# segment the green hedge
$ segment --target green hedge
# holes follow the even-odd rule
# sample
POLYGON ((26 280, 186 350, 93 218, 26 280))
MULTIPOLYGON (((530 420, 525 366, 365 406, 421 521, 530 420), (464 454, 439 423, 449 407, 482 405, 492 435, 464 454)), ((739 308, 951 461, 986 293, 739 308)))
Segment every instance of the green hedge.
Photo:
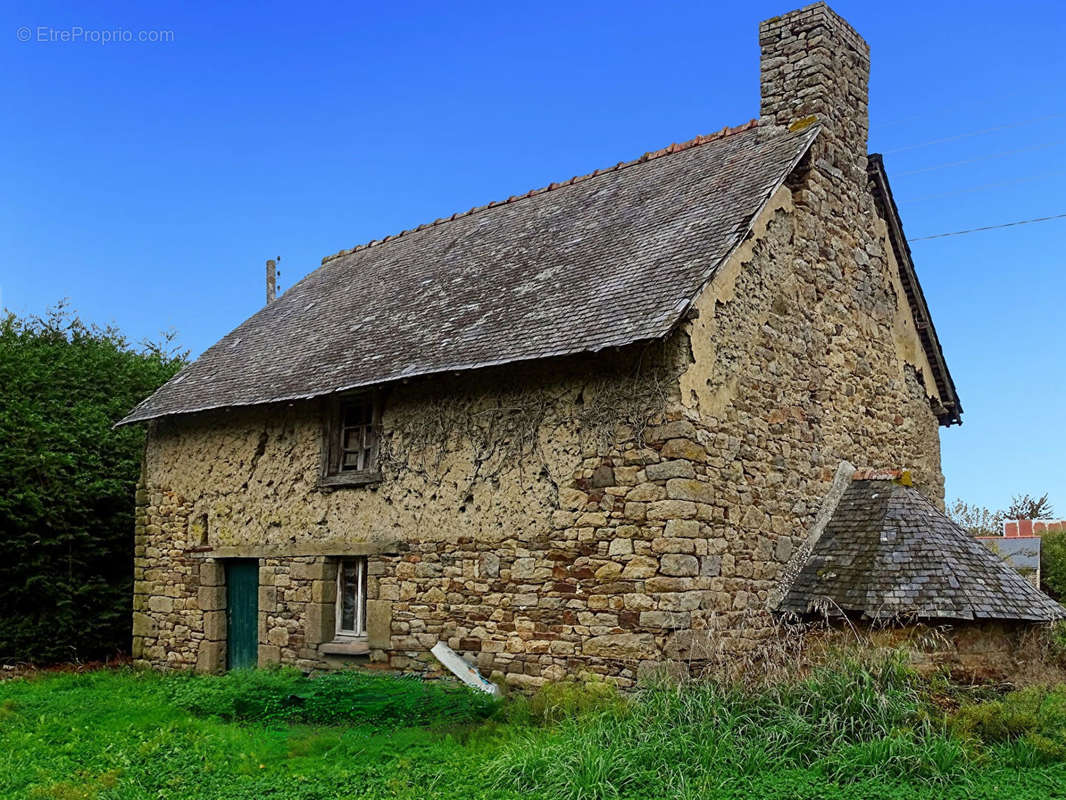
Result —
POLYGON ((1041 534, 1041 576, 1042 588, 1054 598, 1060 601, 1066 600, 1066 532, 1061 531, 1041 534))
POLYGON ((152 346, 134 350, 116 330, 86 325, 60 306, 45 318, 18 318, 11 313, 0 319, 0 610, 0 661, 48 662, 100 658, 128 648, 130 633, 134 492, 144 440, 140 426, 112 429, 114 423, 180 368, 182 359, 152 346))

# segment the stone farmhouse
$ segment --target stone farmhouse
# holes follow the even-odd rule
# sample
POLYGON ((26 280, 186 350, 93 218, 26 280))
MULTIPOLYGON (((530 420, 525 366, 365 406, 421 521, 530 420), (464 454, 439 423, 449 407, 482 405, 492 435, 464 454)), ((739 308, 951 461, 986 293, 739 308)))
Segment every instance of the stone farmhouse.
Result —
MULTIPOLYGON (((882 160, 867 153, 869 46, 823 2, 761 23, 761 118, 328 256, 319 267, 234 330, 131 412, 122 424, 147 423, 148 434, 137 507, 133 653, 141 664, 206 671, 279 662, 313 670, 357 664, 427 674, 440 669, 428 650, 442 640, 487 675, 522 688, 588 670, 627 686, 650 666, 749 649, 771 632, 774 606, 806 614, 834 590, 804 567, 841 533, 822 518, 844 460, 862 468, 908 468, 884 485, 906 489, 905 508, 920 504, 914 535, 943 507, 938 426, 960 423, 962 410, 911 257, 882 160)), ((904 613, 915 593, 856 572, 892 569, 890 551, 884 559, 851 558, 852 581, 865 594, 845 613, 867 612, 881 591, 904 613)), ((1027 616, 1014 600, 946 604, 939 619, 1046 619, 1062 611, 1053 604, 1027 616)), ((925 562, 911 576, 943 575, 935 547, 907 551, 925 562)), ((864 478, 843 509, 875 495, 864 478)), ((980 581, 992 558, 957 580, 980 581)), ((885 508, 865 515, 870 531, 885 520, 885 508)), ((1004 578, 991 594, 1021 591, 1004 578)))

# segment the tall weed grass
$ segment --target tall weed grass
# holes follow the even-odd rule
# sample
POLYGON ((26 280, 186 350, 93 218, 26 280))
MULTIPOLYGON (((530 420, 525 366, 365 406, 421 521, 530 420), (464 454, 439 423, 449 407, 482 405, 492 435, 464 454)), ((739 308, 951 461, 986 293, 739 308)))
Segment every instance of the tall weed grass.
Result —
POLYGON ((944 782, 959 777, 966 767, 966 745, 930 716, 919 680, 898 655, 866 660, 851 658, 817 670, 801 681, 756 689, 706 681, 648 687, 630 704, 562 721, 551 736, 530 736, 508 747, 488 768, 498 788, 516 788, 544 798, 676 797, 727 792, 765 772, 786 769, 811 769, 836 782, 883 778, 944 782))
MULTIPOLYGON (((307 679, 294 671, 276 670, 215 678, 121 670, 0 681, 0 798, 259 800, 266 797, 300 800, 340 797, 409 800, 521 800, 531 798, 718 800, 1036 800, 1064 796, 1066 758, 1058 751, 1066 724, 1066 687, 1005 693, 1002 688, 981 690, 919 681, 897 662, 837 659, 838 665, 771 688, 697 682, 651 685, 632 696, 621 696, 604 683, 551 685, 529 701, 511 697, 487 724, 436 725, 456 720, 448 704, 468 701, 460 692, 410 710, 443 686, 371 674, 307 679), (343 724, 322 725, 312 694, 343 724), (368 725, 346 722, 346 718, 375 715, 368 725), (314 725, 284 724, 302 717, 314 725), (351 711, 353 686, 361 695, 351 711), (395 722, 405 716, 416 721, 409 726, 395 722), (429 713, 438 702, 445 711, 429 713)), ((473 703, 493 701, 474 695, 473 703)))
POLYGON ((514 726, 550 726, 572 718, 598 714, 609 711, 620 712, 628 707, 629 701, 614 685, 600 679, 587 680, 567 680, 548 683, 540 687, 532 697, 517 695, 510 696, 502 709, 501 719, 514 726))

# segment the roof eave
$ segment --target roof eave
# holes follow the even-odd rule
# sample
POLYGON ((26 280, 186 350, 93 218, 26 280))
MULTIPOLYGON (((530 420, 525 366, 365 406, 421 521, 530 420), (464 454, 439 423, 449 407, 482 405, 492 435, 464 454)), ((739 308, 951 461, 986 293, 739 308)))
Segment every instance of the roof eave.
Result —
POLYGON ((605 344, 601 347, 551 352, 535 357, 517 357, 455 365, 444 369, 414 370, 400 372, 379 380, 351 383, 314 391, 281 396, 265 400, 208 404, 179 411, 150 412, 145 414, 138 413, 138 409, 145 405, 151 397, 147 398, 125 417, 114 424, 113 428, 150 421, 161 418, 237 408, 244 408, 310 400, 337 394, 393 384, 419 378, 425 378, 453 373, 469 372, 501 366, 593 354, 660 341, 673 330, 674 322, 670 327, 659 337, 605 344))
POLYGON ((1061 607, 1054 613, 1038 613, 1013 615, 989 613, 963 613, 959 609, 938 611, 929 609, 894 609, 890 612, 881 607, 877 608, 855 607, 848 604, 840 605, 830 594, 814 596, 803 606, 795 601, 783 603, 776 613, 801 617, 811 617, 826 618, 856 616, 872 623, 885 623, 909 621, 920 622, 932 621, 962 623, 999 622, 1030 624, 1050 623, 1066 618, 1066 608, 1061 607))
POLYGON ((882 201, 890 240, 899 266, 900 278, 910 305, 917 332, 927 358, 934 372, 933 376, 943 407, 937 414, 940 424, 946 426, 962 423, 961 417, 963 410, 955 385, 947 365, 925 297, 916 273, 910 248, 903 230, 901 218, 885 170, 882 155, 871 153, 868 157, 868 172, 882 201))

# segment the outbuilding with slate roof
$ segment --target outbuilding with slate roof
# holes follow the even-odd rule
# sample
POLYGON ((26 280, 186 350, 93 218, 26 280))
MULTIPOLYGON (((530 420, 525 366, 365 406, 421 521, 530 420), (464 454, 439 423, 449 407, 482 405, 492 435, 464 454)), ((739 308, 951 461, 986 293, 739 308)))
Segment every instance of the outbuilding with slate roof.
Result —
MULTIPOLYGON (((280 662, 312 671, 364 662, 383 669, 430 674, 441 669, 429 650, 442 640, 487 676, 523 689, 588 670, 626 686, 665 659, 699 662, 709 643, 726 654, 772 632, 771 606, 842 461, 907 467, 931 509, 943 503, 938 426, 961 423, 962 408, 907 244, 882 158, 867 154, 869 50, 862 38, 822 2, 761 24, 761 105, 758 119, 337 253, 226 336, 130 413, 122 424, 145 424, 148 432, 137 510, 133 653, 139 664, 207 671, 280 662)), ((972 613, 995 605, 1004 583, 983 596, 966 595, 972 613)), ((855 578, 864 593, 881 585, 855 578)))
POLYGON ((1066 617, 1066 609, 1049 598, 913 487, 906 471, 856 470, 791 585, 776 610, 797 614, 846 615, 869 621, 962 621, 1051 622, 1066 617))

